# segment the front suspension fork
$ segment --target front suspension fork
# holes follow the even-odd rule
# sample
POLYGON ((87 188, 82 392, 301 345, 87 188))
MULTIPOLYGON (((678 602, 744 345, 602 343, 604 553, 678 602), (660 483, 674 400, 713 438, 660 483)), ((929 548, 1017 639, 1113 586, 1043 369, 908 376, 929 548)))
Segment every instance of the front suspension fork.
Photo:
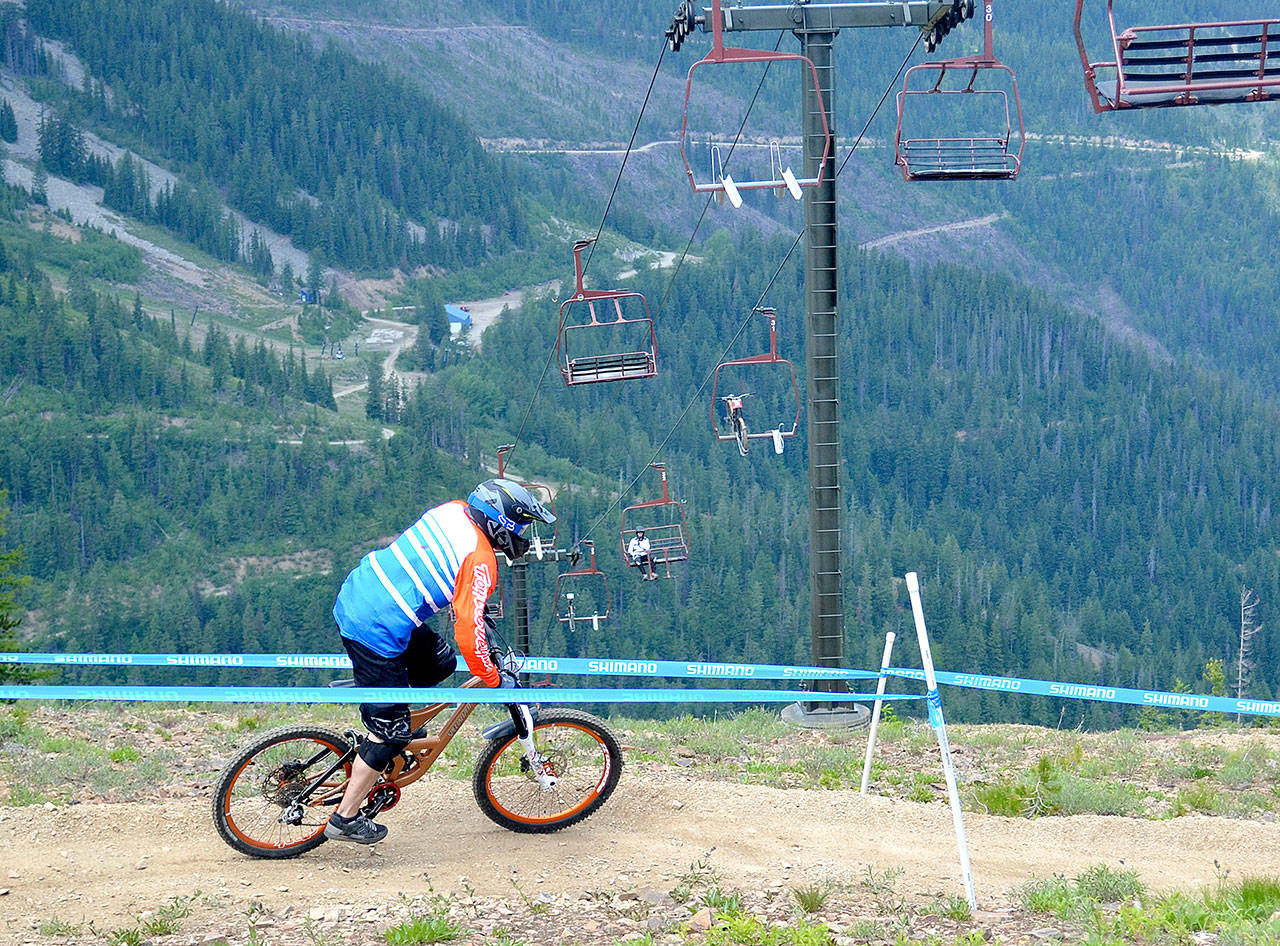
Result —
POLYGON ((524 760, 537 779, 542 790, 549 791, 555 788, 558 778, 550 761, 537 750, 533 737, 534 727, 532 715, 527 705, 521 704, 510 704, 509 708, 515 728, 516 736, 524 751, 524 760))

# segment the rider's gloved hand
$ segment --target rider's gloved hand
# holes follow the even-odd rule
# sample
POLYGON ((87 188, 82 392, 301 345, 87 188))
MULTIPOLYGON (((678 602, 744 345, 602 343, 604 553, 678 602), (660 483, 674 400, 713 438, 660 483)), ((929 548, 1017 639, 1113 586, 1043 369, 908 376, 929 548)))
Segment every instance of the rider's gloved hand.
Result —
POLYGON ((499 671, 499 675, 500 679, 499 688, 519 688, 519 683, 516 674, 508 670, 503 669, 499 671))

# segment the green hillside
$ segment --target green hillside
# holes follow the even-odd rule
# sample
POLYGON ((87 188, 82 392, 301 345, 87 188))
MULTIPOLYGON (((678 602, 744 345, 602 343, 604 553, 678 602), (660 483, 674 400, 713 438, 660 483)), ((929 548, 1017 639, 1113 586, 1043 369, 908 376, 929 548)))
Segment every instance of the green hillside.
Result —
MULTIPOLYGON (((425 343, 400 366, 430 371, 400 405, 334 399, 334 365, 314 357, 327 318, 359 322, 350 308, 310 312, 294 338, 236 302, 225 316, 186 319, 157 297, 138 253, 98 232, 54 233, 48 216, 13 189, 0 224, 0 385, 5 442, 0 476, 11 510, 5 543, 26 550, 29 644, 71 650, 335 650, 329 610, 338 581, 363 551, 401 529, 427 505, 464 492, 494 466, 496 446, 516 439, 515 475, 556 486, 561 545, 590 540, 612 585, 610 621, 593 633, 555 620, 553 565, 532 564, 534 649, 553 655, 809 662, 805 426, 778 457, 763 442, 745 459, 711 433, 709 376, 719 361, 761 350, 759 322, 727 348, 758 300, 778 308, 780 352, 803 370, 803 278, 792 246, 798 211, 763 194, 739 214, 693 201, 670 155, 630 165, 589 275, 592 286, 622 278, 625 249, 692 249, 680 268, 645 268, 630 278, 657 314, 661 374, 654 381, 566 389, 550 364, 560 297, 532 290, 472 348, 425 343), (642 584, 622 566, 619 507, 654 496, 653 460, 667 463, 673 493, 686 502, 692 555, 673 580, 642 584)), ((1177 153, 1119 142, 1036 141, 1017 184, 904 185, 880 139, 841 174, 846 651, 853 666, 874 665, 886 631, 906 629, 895 578, 918 571, 941 668, 1131 686, 1208 689, 1218 660, 1234 683, 1242 587, 1261 599, 1247 695, 1272 698, 1280 691, 1273 603, 1280 600, 1276 400, 1267 383, 1280 367, 1271 260, 1280 168, 1258 104, 1135 118, 1125 133, 1178 145, 1177 153), (909 231, 989 216, 994 224, 897 240, 909 231)), ((499 296, 510 287, 571 278, 571 237, 596 232, 621 156, 489 155, 478 144, 536 99, 536 74, 507 69, 511 101, 440 109, 429 90, 451 88, 456 48, 414 79, 277 29, 338 12, 329 4, 273 5, 260 20, 223 6, 92 4, 31 2, 27 86, 93 133, 179 171, 215 214, 224 203, 350 271, 436 262, 390 292, 427 320, 443 300, 499 296), (384 233, 454 232, 450 247, 370 241, 317 221, 369 219, 351 209, 367 197, 384 233), (80 92, 53 83, 36 52, 43 33, 64 41, 90 69, 80 92), (382 163, 408 130, 460 149, 423 149, 394 188, 382 163), (446 219, 500 232, 476 254, 446 219), (179 56, 212 18, 228 27, 195 55, 179 56), (114 36, 119 21, 141 38, 114 36)), ((591 106, 566 125, 546 111, 548 138, 628 134, 643 95, 649 45, 618 40, 663 20, 649 3, 629 9, 613 30, 554 31, 575 3, 498 4, 473 16, 518 18, 567 64, 617 59, 618 89, 573 86, 591 106)), ((1080 89, 1043 85, 1068 46, 1061 29, 1009 6, 1008 57, 1025 56, 1026 107, 1039 133, 1115 132, 1122 120, 1084 114, 1080 89)), ((842 60, 844 135, 857 131, 911 44, 842 60)), ((947 704, 957 719, 1057 723, 1064 706, 959 692, 947 704)), ((343 8, 412 38, 432 12, 462 23, 461 9, 343 8)), ((1065 719, 1098 727, 1134 721, 1129 711, 1071 703, 1065 719)), ((133 218, 200 241, 141 206, 133 218)), ((95 172, 121 182, 123 158, 95 172)), ((782 102, 760 106, 780 121, 782 102)))
POLYGON ((307 248, 350 268, 460 264, 523 242, 523 221, 502 166, 482 152, 452 111, 434 100, 425 90, 330 47, 316 49, 305 39, 290 37, 225 4, 212 1, 140 4, 41 0, 24 6, 28 22, 37 33, 69 44, 92 76, 67 105, 90 121, 185 170, 196 169, 221 191, 229 204, 307 248))

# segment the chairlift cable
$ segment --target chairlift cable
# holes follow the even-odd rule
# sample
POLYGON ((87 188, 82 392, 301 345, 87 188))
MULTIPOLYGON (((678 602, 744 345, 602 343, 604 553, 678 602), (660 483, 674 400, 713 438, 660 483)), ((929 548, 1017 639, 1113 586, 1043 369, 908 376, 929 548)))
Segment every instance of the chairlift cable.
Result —
MULTIPOLYGON (((620 506, 623 496, 630 494, 651 463, 656 462, 663 449, 683 421, 714 372, 706 375, 681 413, 645 464, 618 494, 608 507, 593 520, 579 541, 588 539, 600 522, 620 506)), ((708 195, 698 219, 685 246, 676 262, 661 299, 654 313, 654 321, 659 318, 693 242, 704 220, 712 201, 712 195, 708 195)), ((733 141, 724 160, 723 167, 727 168, 763 86, 770 67, 766 65, 756 89, 745 111, 733 141)), ((721 354, 726 354, 743 332, 749 320, 744 320, 721 354)), ((774 51, 779 49, 785 31, 779 31, 774 51)))
POLYGON ((592 255, 602 233, 608 214, 617 191, 630 154, 633 148, 644 114, 646 110, 667 49, 667 43, 664 36, 662 48, 649 83, 647 90, 620 165, 612 190, 605 207, 596 235, 583 266, 584 274, 589 267, 592 255))
POLYGON ((843 170, 849 159, 860 143, 867 130, 890 93, 897 85, 898 81, 925 34, 921 31, 889 84, 880 100, 842 161, 836 172, 837 178, 843 170))
MULTIPOLYGON (((584 273, 589 266, 592 254, 602 232, 611 206, 618 189, 622 175, 630 155, 664 58, 667 45, 664 37, 662 48, 649 83, 627 147, 625 151, 611 192, 586 261, 583 266, 584 273)), ((512 449, 508 457, 520 443, 534 404, 541 389, 550 366, 556 355, 556 347, 553 342, 548 355, 513 440, 512 449)))
MULTIPOLYGON (((713 196, 709 194, 688 241, 674 267, 666 288, 654 314, 655 320, 659 317, 674 285, 676 279, 692 244, 704 220, 713 196)), ((746 123, 757 100, 769 71, 770 65, 766 64, 754 94, 745 111, 742 120, 721 166, 726 174, 735 149, 741 138, 746 123)), ((778 52, 785 31, 780 31, 773 51, 778 52)))
MULTIPOLYGON (((837 177, 865 135, 867 130, 892 91, 923 37, 922 32, 904 58, 874 109, 837 170, 837 177)), ((703 393, 714 373, 713 369, 707 372, 680 414, 665 436, 652 453, 648 463, 656 462, 662 451, 703 393)), ((781 261, 765 287, 760 294, 756 305, 750 313, 763 304, 767 295, 803 238, 806 231, 802 229, 781 261)), ((630 492, 648 467, 647 462, 612 504, 593 521, 582 538, 589 537, 598 524, 616 508, 620 505, 622 495, 630 492)), ((709 194, 698 222, 668 284, 668 289, 659 305, 655 318, 661 311, 679 268, 700 226, 712 199, 709 194)), ((740 323, 738 329, 721 352, 721 360, 728 355, 730 350, 742 335, 750 321, 750 315, 740 323)), ((725 164, 732 155, 731 147, 725 164)), ((739 136, 743 129, 740 125, 739 136)), ((779 35, 779 46, 782 39, 779 35)), ((756 101, 753 96, 752 105, 756 101)))

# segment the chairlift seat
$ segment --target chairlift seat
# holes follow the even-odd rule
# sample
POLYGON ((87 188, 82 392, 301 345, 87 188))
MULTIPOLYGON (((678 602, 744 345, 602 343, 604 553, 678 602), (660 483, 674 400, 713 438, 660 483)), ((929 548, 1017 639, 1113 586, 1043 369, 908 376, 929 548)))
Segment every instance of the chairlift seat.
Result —
POLYGON ((988 21, 985 54, 978 56, 920 64, 907 70, 902 89, 897 95, 898 119, 896 138, 896 160, 906 181, 939 180, 1015 180, 1020 170, 1025 138, 1016 79, 1011 69, 994 58, 988 21), (929 96, 942 96, 950 100, 957 96, 972 101, 980 97, 997 103, 992 111, 997 128, 982 128, 994 134, 973 134, 950 137, 934 136, 920 137, 904 136, 903 129, 908 100, 929 96), (948 73, 968 76, 968 82, 961 89, 942 88, 948 73), (1008 89, 984 85, 985 77, 997 75, 1008 89), (936 75, 931 84, 918 79, 936 75))
POLYGON ((651 378, 657 375, 657 351, 654 324, 643 294, 630 290, 589 290, 584 287, 584 274, 581 252, 595 241, 579 240, 573 247, 576 280, 574 293, 561 304, 556 347, 561 373, 566 385, 574 385, 651 378))
POLYGON ((653 377, 656 372, 656 363, 652 352, 635 351, 626 353, 570 358, 565 365, 565 379, 568 385, 653 377))
POLYGON ((1280 19, 1209 22, 1130 27, 1119 33, 1115 28, 1112 0, 1108 0, 1107 13, 1116 59, 1109 61, 1091 62, 1086 52, 1080 25, 1084 0, 1076 0, 1075 35, 1089 94, 1096 113, 1133 108, 1152 108, 1265 101, 1280 96, 1280 19))
POLYGON ((633 561, 628 551, 628 544, 638 531, 643 531, 649 542, 649 556, 654 565, 666 566, 666 577, 671 577, 670 563, 689 560, 689 542, 683 502, 670 496, 665 463, 654 462, 648 465, 660 475, 662 491, 659 497, 625 507, 622 512, 621 547, 625 562, 632 566, 641 564, 633 561))
POLYGON ((1016 177, 1021 165, 1017 154, 1009 152, 1007 138, 922 138, 904 140, 900 145, 900 161, 909 180, 965 179, 970 180, 1012 180, 1016 177))
POLYGON ((557 576, 555 587, 555 614, 558 621, 572 626, 578 622, 589 621, 594 629, 598 629, 600 622, 608 618, 610 594, 608 579, 596 566, 594 544, 585 540, 581 544, 589 553, 588 564, 584 567, 569 570, 557 576), (575 601, 584 594, 590 597, 592 606, 589 610, 579 613, 575 601))

